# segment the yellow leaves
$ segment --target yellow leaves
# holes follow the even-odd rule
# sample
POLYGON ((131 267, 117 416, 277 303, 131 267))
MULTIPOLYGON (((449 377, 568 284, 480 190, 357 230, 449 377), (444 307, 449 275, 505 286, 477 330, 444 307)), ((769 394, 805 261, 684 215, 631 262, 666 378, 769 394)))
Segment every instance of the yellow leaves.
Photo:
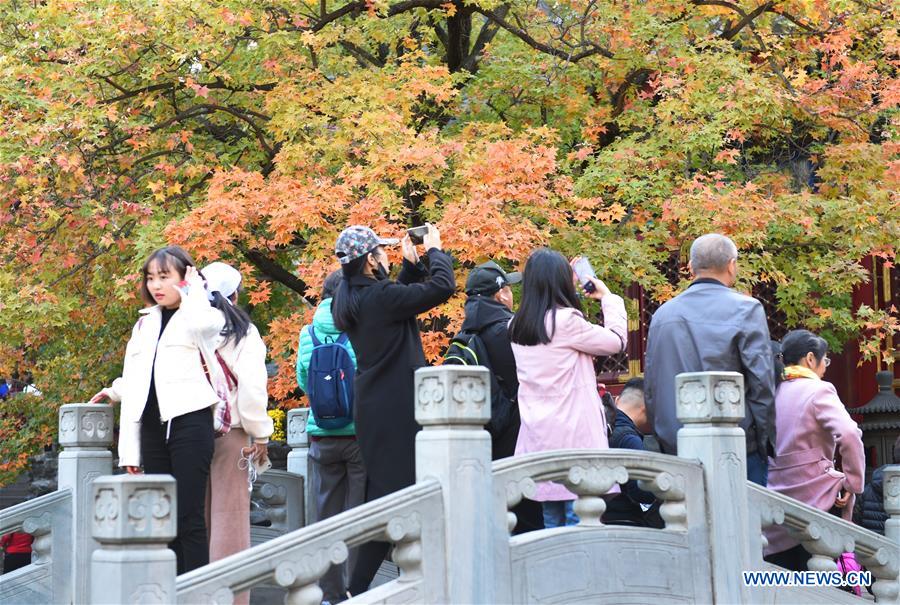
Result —
POLYGON ((456 4, 451 1, 443 4, 441 6, 444 10, 447 16, 448 17, 452 17, 456 14, 457 10, 456 4))
POLYGON ((165 201, 165 182, 162 180, 154 180, 156 181, 151 181, 147 184, 147 188, 154 194, 154 199, 158 201, 165 201))

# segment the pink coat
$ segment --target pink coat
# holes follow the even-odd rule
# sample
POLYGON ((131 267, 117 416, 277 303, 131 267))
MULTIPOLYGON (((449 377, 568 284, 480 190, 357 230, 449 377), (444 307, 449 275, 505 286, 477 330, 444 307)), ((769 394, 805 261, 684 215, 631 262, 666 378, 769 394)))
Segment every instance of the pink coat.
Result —
MULTIPOLYGON (((515 455, 555 449, 589 448, 608 449, 607 429, 593 364, 593 356, 617 354, 623 350, 627 341, 627 318, 623 300, 618 296, 610 294, 603 297, 602 304, 606 327, 591 324, 572 308, 559 308, 556 313, 556 330, 549 344, 532 346, 512 344, 519 384, 518 399, 521 421, 515 455)), ((573 500, 577 497, 558 483, 539 482, 535 499, 539 501, 573 500)), ((549 334, 551 330, 551 315, 549 311, 545 319, 549 334)))
MULTIPOLYGON (((861 432, 844 407, 831 383, 807 378, 798 378, 781 383, 776 392, 776 429, 775 458, 769 458, 768 488, 824 511, 830 511, 840 490, 846 490, 853 494, 862 493, 864 481, 865 462, 861 432), (843 472, 836 470, 833 464, 836 448, 840 453, 843 472)), ((798 544, 782 528, 772 527, 764 532, 769 542, 766 555, 786 550, 798 544)), ((855 495, 841 513, 846 520, 851 518, 855 495)))

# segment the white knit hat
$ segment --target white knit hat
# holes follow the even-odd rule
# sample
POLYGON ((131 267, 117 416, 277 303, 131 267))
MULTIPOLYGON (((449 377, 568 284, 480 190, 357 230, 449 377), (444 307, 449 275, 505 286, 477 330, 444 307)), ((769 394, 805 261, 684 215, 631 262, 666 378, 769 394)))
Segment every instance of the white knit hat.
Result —
POLYGON ((216 261, 203 268, 201 272, 206 281, 206 285, 209 299, 213 300, 212 292, 219 292, 224 298, 229 299, 237 290, 242 280, 240 272, 229 265, 225 263, 216 261))

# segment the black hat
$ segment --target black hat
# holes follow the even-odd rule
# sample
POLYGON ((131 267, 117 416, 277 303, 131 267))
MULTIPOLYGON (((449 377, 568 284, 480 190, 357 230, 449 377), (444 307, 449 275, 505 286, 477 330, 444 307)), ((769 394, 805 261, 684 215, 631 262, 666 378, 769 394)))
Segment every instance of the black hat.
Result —
POLYGON ((489 261, 473 268, 470 272, 466 282, 466 294, 471 295, 481 294, 489 296, 494 294, 502 288, 509 285, 519 283, 522 278, 521 273, 517 272, 507 273, 494 261, 489 261))

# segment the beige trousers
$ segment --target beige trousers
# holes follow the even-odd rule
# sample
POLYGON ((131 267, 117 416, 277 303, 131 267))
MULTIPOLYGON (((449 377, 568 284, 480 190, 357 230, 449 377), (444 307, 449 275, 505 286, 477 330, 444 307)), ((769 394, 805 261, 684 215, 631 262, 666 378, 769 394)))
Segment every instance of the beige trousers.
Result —
MULTIPOLYGON (((206 520, 209 538, 209 555, 211 563, 246 549, 250 548, 250 523, 249 519, 250 495, 248 488, 248 472, 238 467, 242 449, 250 445, 250 437, 241 428, 232 428, 229 432, 215 440, 215 449, 211 465, 206 500, 206 520)), ((245 605, 249 602, 249 591, 235 595, 234 603, 245 605)))

